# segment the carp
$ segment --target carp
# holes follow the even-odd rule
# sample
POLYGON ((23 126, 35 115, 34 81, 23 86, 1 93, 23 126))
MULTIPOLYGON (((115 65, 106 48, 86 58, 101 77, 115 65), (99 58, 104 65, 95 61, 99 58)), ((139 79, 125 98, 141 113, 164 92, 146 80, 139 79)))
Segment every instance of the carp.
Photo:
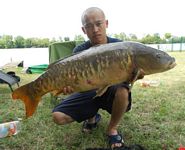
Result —
POLYGON ((49 66, 48 69, 35 80, 16 89, 12 94, 12 99, 19 99, 23 101, 25 105, 26 113, 26 117, 32 116, 35 111, 42 96, 50 92, 55 95, 62 94, 65 87, 71 87, 74 92, 81 92, 96 89, 99 96, 105 91, 107 87, 117 83, 126 82, 133 84, 136 80, 142 78, 147 75, 163 72, 171 69, 175 67, 176 63, 174 58, 170 56, 165 52, 145 45, 137 42, 127 42, 121 42, 98 45, 60 60, 57 61, 49 66))

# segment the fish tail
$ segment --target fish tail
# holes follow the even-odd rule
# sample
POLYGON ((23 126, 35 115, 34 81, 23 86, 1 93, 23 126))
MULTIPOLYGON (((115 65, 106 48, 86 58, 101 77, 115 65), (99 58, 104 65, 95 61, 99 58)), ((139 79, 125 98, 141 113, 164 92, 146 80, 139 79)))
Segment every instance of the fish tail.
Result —
POLYGON ((36 109, 41 98, 41 96, 37 95, 35 95, 33 91, 31 93, 30 91, 29 84, 25 84, 27 85, 24 85, 20 87, 13 91, 12 96, 13 99, 16 100, 14 99, 19 99, 23 101, 25 105, 26 114, 26 118, 30 117, 31 116, 32 116, 36 109))

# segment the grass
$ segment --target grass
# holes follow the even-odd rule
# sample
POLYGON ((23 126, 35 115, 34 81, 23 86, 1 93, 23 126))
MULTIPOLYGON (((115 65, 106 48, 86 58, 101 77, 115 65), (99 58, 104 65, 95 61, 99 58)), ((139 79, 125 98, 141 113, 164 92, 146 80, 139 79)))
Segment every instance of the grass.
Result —
MULTIPOLYGON (((185 148, 185 91, 185 52, 172 52, 169 54, 175 57, 178 65, 173 69, 163 73, 146 76, 144 80, 156 80, 161 84, 157 87, 141 87, 139 81, 136 82, 132 90, 132 96, 133 100, 132 105, 132 110, 124 115, 119 126, 119 130, 124 134, 126 145, 135 144, 141 144, 149 150, 177 150, 182 144, 185 148)), ((42 101, 41 101, 37 110, 33 117, 22 121, 22 128, 20 133, 14 136, 0 139, 0 149, 11 150, 84 150, 89 147, 107 147, 106 139, 105 135, 106 127, 108 123, 110 115, 104 111, 100 111, 103 117, 98 129, 91 134, 86 135, 81 132, 81 124, 75 122, 65 126, 59 126, 53 123, 51 115, 51 112, 54 106, 50 100, 50 94, 44 96, 42 101)), ((11 92, 7 85, 0 84, 0 121, 6 121, 15 117, 24 117, 24 107, 22 101, 12 101, 11 96, 11 92)), ((21 68, 14 68, 14 72, 21 77, 21 85, 22 85, 38 77, 38 75, 32 75, 21 73, 21 68)))

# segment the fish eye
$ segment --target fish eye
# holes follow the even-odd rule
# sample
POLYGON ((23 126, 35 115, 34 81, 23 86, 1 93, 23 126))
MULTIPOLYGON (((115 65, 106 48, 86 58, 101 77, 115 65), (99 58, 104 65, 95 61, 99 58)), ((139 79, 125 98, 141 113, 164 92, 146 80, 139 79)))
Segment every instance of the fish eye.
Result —
POLYGON ((161 58, 161 54, 157 53, 156 56, 157 58, 161 58))

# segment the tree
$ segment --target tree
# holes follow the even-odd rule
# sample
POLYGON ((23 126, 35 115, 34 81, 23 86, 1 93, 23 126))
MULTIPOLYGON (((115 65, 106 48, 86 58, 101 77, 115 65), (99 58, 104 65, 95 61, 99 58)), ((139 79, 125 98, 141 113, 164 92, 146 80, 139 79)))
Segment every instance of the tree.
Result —
POLYGON ((68 37, 64 37, 64 41, 70 41, 70 38, 68 37))
POLYGON ((24 43, 24 47, 27 48, 31 48, 32 46, 32 42, 31 38, 27 38, 29 39, 25 39, 24 43))
POLYGON ((174 37, 170 38, 169 43, 182 43, 185 38, 185 37, 172 36, 174 37))
POLYGON ((75 35, 74 40, 77 41, 85 41, 85 38, 81 35, 75 35))
POLYGON ((59 36, 59 42, 63 42, 63 40, 61 36, 59 36))
POLYGON ((131 33, 132 34, 129 34, 130 39, 129 40, 133 41, 137 41, 137 36, 136 35, 131 33))
POLYGON ((118 39, 125 41, 129 40, 128 39, 127 35, 123 32, 122 32, 118 34, 114 34, 113 36, 118 39))
POLYGON ((144 37, 142 38, 140 42, 146 44, 157 44, 161 43, 162 40, 161 39, 158 33, 156 33, 152 35, 148 34, 144 37))
POLYGON ((57 42, 55 38, 53 37, 51 41, 50 40, 50 44, 57 42))
POLYGON ((152 40, 152 38, 150 34, 148 34, 141 39, 141 43, 147 44, 151 44, 152 42, 151 38, 152 40))
POLYGON ((160 44, 161 40, 159 33, 155 33, 154 35, 153 33, 153 43, 158 44, 160 44))
POLYGON ((24 46, 24 38, 22 36, 18 36, 14 38, 15 49, 16 48, 24 48, 25 44, 24 46))
POLYGON ((13 48, 14 46, 13 37, 10 35, 3 35, 1 39, 2 39, 2 44, 3 44, 5 48, 13 48))
POLYGON ((2 39, 1 37, 0 40, 0 49, 1 49, 5 48, 5 44, 2 39))
POLYGON ((39 43, 40 43, 40 39, 38 38, 31 38, 32 46, 33 47, 41 47, 39 43))
POLYGON ((170 39, 172 37, 171 33, 165 33, 164 37, 165 35, 165 39, 170 39))
POLYGON ((49 39, 47 38, 42 38, 44 39, 40 39, 38 43, 39 43, 40 47, 48 47, 49 45, 49 39))

